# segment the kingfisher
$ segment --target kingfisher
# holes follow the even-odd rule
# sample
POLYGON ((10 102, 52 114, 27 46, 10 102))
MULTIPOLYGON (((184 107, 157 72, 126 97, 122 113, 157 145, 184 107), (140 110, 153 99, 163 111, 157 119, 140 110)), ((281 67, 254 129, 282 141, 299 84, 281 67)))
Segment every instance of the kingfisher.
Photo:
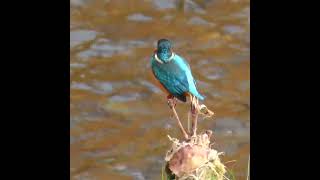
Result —
POLYGON ((186 60, 182 57, 175 53, 172 49, 172 44, 170 40, 166 39, 160 39, 157 43, 157 48, 154 52, 151 58, 151 65, 152 73, 156 80, 158 87, 164 91, 167 95, 168 105, 173 111, 178 122, 178 124, 185 138, 188 140, 189 136, 184 129, 175 110, 177 100, 186 103, 189 96, 191 102, 192 124, 192 132, 194 136, 196 132, 197 116, 197 111, 196 107, 198 104, 198 100, 203 100, 206 98, 198 92, 196 82, 192 74, 190 66, 186 60))

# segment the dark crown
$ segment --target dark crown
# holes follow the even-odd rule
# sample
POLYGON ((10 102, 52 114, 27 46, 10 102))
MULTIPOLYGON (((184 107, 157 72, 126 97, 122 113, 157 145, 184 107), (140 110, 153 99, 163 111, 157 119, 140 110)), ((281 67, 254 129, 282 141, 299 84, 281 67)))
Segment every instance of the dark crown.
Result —
POLYGON ((171 49, 172 45, 170 41, 166 39, 162 39, 158 40, 157 46, 159 46, 156 48, 161 49, 171 49))

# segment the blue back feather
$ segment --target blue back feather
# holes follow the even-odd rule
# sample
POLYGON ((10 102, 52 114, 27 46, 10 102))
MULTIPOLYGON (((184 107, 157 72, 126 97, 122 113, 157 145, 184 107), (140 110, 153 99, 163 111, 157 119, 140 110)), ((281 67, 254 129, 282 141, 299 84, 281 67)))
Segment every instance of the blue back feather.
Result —
POLYGON ((176 54, 172 60, 170 62, 161 64, 155 60, 154 56, 151 57, 151 64, 152 70, 155 76, 160 82, 169 92, 180 100, 185 102, 186 100, 185 93, 190 93, 195 96, 201 100, 204 100, 204 97, 198 92, 196 88, 196 84, 191 72, 190 66, 189 65, 183 58, 176 54))

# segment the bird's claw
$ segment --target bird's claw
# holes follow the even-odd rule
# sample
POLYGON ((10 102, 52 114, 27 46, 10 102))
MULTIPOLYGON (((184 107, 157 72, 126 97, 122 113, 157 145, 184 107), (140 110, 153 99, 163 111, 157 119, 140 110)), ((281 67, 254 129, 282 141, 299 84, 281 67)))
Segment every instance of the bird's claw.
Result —
POLYGON ((174 106, 173 102, 171 102, 173 101, 169 99, 167 102, 169 107, 170 107, 171 110, 174 106))
POLYGON ((177 100, 175 99, 176 98, 170 95, 167 97, 168 102, 167 100, 168 105, 171 109, 175 107, 177 102, 177 100))

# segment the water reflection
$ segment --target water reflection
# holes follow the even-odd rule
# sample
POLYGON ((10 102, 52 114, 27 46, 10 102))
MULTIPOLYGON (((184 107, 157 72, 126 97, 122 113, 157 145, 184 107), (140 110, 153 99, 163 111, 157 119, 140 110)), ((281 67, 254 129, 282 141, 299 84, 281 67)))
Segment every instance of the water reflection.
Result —
MULTIPOLYGON (((250 127, 250 80, 249 76, 250 52, 250 37, 249 33, 250 9, 248 0, 215 0, 147 0, 143 1, 107 0, 71 0, 70 47, 70 75, 71 109, 70 124, 71 179, 160 179, 164 156, 168 146, 167 134, 173 137, 181 137, 174 120, 170 116, 164 94, 151 81, 149 60, 155 47, 157 39, 164 37, 172 39, 174 44, 174 50, 186 58, 189 62, 199 87, 199 91, 207 97, 205 103, 215 111, 216 115, 215 119, 199 119, 199 130, 210 129, 214 131, 215 147, 220 151, 225 151, 224 161, 235 160, 237 161, 228 167, 234 169, 237 179, 245 179, 249 151, 250 127)), ((179 103, 177 109, 184 123, 186 123, 188 105, 179 103)))
POLYGON ((83 42, 88 41, 95 39, 95 38, 97 34, 95 31, 89 30, 76 30, 78 31, 74 31, 70 32, 70 48, 72 48, 83 43, 83 42))
POLYGON ((139 22, 139 21, 143 22, 147 22, 152 20, 152 17, 146 16, 142 14, 138 13, 134 13, 136 14, 129 15, 127 19, 130 21, 135 21, 139 22))

